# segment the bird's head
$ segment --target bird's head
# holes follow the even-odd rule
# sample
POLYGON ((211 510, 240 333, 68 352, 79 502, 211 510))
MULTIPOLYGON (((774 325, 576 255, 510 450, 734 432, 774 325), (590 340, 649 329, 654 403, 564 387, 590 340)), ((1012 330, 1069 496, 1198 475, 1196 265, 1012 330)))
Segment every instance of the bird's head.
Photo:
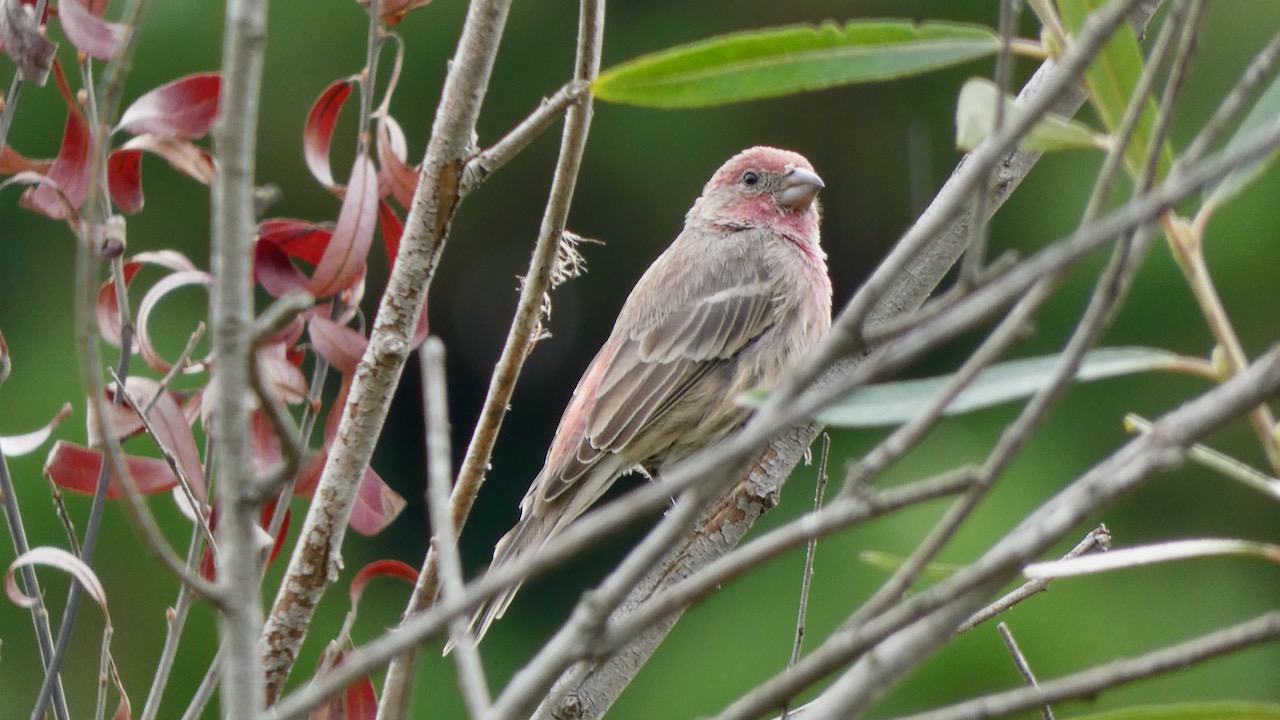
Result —
POLYGON ((689 219, 722 227, 737 228, 763 227, 772 229, 798 242, 817 243, 819 212, 817 197, 824 184, 807 159, 797 153, 772 147, 758 146, 740 152, 719 168, 705 187, 701 196, 690 212, 689 219))

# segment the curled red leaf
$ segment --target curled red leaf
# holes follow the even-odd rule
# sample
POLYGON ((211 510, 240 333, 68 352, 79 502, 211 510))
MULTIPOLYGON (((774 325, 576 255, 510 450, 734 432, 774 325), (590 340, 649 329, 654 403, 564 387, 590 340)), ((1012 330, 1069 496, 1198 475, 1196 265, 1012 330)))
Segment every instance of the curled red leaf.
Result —
POLYGON ((364 566, 353 578, 350 586, 349 595, 352 606, 358 605, 367 586, 373 579, 381 577, 399 578, 413 585, 418 581, 418 573, 414 568, 399 560, 384 559, 372 562, 364 566))
POLYGON ((362 154, 356 160, 333 234, 317 266, 307 290, 316 297, 331 296, 350 287, 362 277, 377 221, 377 209, 378 199, 376 173, 372 161, 362 154))
POLYGON ((356 82, 352 77, 334 83, 324 90, 313 105, 305 125, 303 141, 306 164, 314 176, 324 187, 332 189, 336 186, 329 163, 329 152, 335 127, 345 102, 351 94, 356 82))
POLYGON ((117 128, 135 135, 150 133, 171 138, 194 139, 202 137, 208 133, 218 114, 221 84, 221 76, 215 72, 191 75, 160 86, 146 93, 133 102, 123 114, 117 128))
POLYGON ((81 4, 80 0, 59 0, 58 11, 60 20, 67 38, 75 48, 96 59, 106 61, 117 55, 128 33, 128 29, 126 25, 106 21, 81 4))
MULTIPOLYGON (((140 352, 147 365, 158 373, 166 373, 174 366, 157 351, 152 340, 150 328, 150 316, 159 302, 167 295, 175 290, 185 287, 196 286, 207 288, 211 282, 211 277, 207 272, 188 270, 175 272, 163 278, 149 289, 140 302, 137 319, 137 338, 140 352)), ((185 375, 203 371, 206 365, 206 361, 190 362, 182 371, 185 375)))
POLYGON ((377 150, 380 167, 379 180, 381 197, 389 193, 405 208, 410 207, 418 180, 418 172, 406 162, 407 151, 403 133, 398 124, 393 118, 388 116, 379 119, 377 126, 377 150))
MULTIPOLYGON (((179 405, 174 394, 162 388, 158 381, 148 378, 132 376, 124 381, 130 397, 144 405, 150 403, 151 407, 146 414, 157 444, 172 453, 195 496, 201 501, 208 500, 200 454, 190 426, 191 421, 179 405)), ((138 413, 137 408, 125 407, 123 409, 136 419, 138 413)), ((112 399, 114 391, 108 388, 108 399, 112 399)))
POLYGON ((273 297, 280 297, 292 291, 305 288, 309 281, 305 274, 293 264, 287 252, 278 244, 270 240, 260 238, 254 248, 254 280, 273 297))
MULTIPOLYGON (((336 693, 314 708, 308 715, 308 720, 375 720, 377 713, 377 698, 372 679, 369 675, 364 675, 349 683, 340 695, 336 693)), ((322 655, 317 677, 321 677, 329 669, 342 663, 347 653, 332 644, 322 655)))
MULTIPOLYGON (((99 330, 103 338, 117 347, 122 343, 120 316, 114 282, 110 280, 101 286, 95 306, 99 330)), ((145 265, 155 265, 173 271, 196 271, 195 265, 185 256, 175 251, 164 250, 138 253, 123 264, 124 281, 127 288, 139 270, 145 265)))
MULTIPOLYGON (((51 436, 53 431, 72 414, 72 406, 65 402, 59 412, 44 426, 32 432, 11 436, 0 436, 0 452, 6 457, 15 457, 31 453, 43 445, 51 436)), ((4 350, 3 339, 0 335, 0 382, 3 381, 4 365, 7 360, 4 350)))
POLYGON ((39 598, 28 596, 18 588, 14 578, 16 570, 29 565, 43 565, 56 568, 72 575, 85 589, 88 595, 101 606, 104 612, 107 610, 107 599, 104 588, 96 574, 85 562, 75 555, 60 548, 45 546, 34 548, 15 558, 5 573, 4 581, 6 592, 11 601, 23 608, 31 608, 38 604, 39 598))

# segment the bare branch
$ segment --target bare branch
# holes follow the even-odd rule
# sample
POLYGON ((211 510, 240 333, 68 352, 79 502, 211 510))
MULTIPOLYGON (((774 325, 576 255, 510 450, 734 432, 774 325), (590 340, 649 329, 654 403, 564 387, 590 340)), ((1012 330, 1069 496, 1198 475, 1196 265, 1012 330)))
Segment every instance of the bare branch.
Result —
POLYGON ((211 341, 218 361, 213 373, 218 390, 214 399, 210 427, 222 514, 218 529, 219 543, 218 579, 227 596, 221 626, 223 652, 221 706, 224 718, 247 718, 264 708, 265 698, 258 644, 262 627, 259 507, 255 501, 249 430, 254 319, 253 306, 252 244, 257 227, 253 195, 257 134, 266 30, 267 0, 232 0, 226 7, 219 119, 213 130, 218 167, 212 188, 212 283, 210 291, 211 341))

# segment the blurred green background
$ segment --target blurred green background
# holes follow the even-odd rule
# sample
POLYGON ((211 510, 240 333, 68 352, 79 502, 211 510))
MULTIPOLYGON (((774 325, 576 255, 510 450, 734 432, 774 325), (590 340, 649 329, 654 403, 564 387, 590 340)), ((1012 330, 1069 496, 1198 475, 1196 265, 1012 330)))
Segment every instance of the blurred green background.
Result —
MULTIPOLYGON (((842 305, 955 166, 951 118, 959 86, 968 75, 991 75, 988 61, 919 78, 707 110, 673 112, 598 105, 569 228, 606 244, 583 246, 590 272, 556 291, 550 339, 538 345, 517 388, 489 478, 464 537, 467 565, 482 569, 495 539, 509 527, 574 382, 604 337, 630 285, 680 228, 684 213, 712 171, 733 152, 756 143, 794 148, 809 157, 826 182, 823 231, 837 302, 842 305)), ((1176 642, 1275 607, 1280 585, 1275 567, 1215 559, 1064 582, 1005 616, 1037 673, 1045 678, 1176 642)), ((538 226, 558 145, 558 125, 464 202, 430 295, 432 328, 447 342, 455 455, 461 456, 503 339, 538 226)), ((727 587, 687 615, 615 707, 614 718, 691 717, 713 713, 785 664, 789 654, 803 553, 795 552, 727 587)), ((71 337, 73 241, 66 227, 19 209, 14 189, 0 196, 0 324, 12 355, 13 374, 0 390, 0 434, 32 430, 70 400, 78 411, 57 436, 83 443, 83 404, 71 337)), ((333 220, 337 202, 312 180, 301 158, 301 128, 311 103, 330 82, 360 71, 365 51, 365 15, 352 0, 315 0, 272 4, 257 177, 284 189, 270 215, 333 220)), ((1075 388, 941 559, 955 564, 970 561, 1038 504, 1124 441, 1122 414, 1158 415, 1204 389, 1202 381, 1156 375, 1075 388)), ((994 24, 996 2, 804 2, 652 0, 611 4, 606 34, 605 67, 639 54, 723 32, 799 22, 868 17, 944 18, 994 24)), ((1272 170, 1213 220, 1207 246, 1210 267, 1247 350, 1255 356, 1276 341, 1280 285, 1280 171, 1272 170)), ((1204 535, 1280 542, 1276 505, 1191 466, 1158 479, 1103 516, 1119 545, 1204 535)), ((428 537, 421 500, 423 447, 416 370, 410 365, 373 464, 410 504, 390 530, 373 539, 348 535, 344 579, 323 601, 292 683, 304 680, 347 609, 345 583, 369 560, 392 556, 418 566, 428 537)), ((96 564, 111 600, 115 655, 137 711, 145 697, 177 586, 145 553, 119 507, 109 507, 96 564)), ((490 144, 566 80, 572 59, 577 5, 566 0, 516 2, 479 127, 480 143, 490 144)), ((867 549, 906 555, 943 510, 937 503, 827 540, 819 546, 807 636, 811 648, 886 577, 857 558, 867 549)), ((1271 3, 1223 0, 1212 3, 1172 136, 1181 149, 1280 22, 1271 3)), ((636 529, 566 569, 528 586, 482 647, 492 683, 501 685, 557 626, 577 596, 639 537, 636 529)), ((991 250, 1030 252, 1067 232, 1076 222, 1101 156, 1081 153, 1046 157, 994 222, 991 250)), ((126 88, 126 102, 159 83, 219 66, 223 6, 205 0, 149 6, 126 88)), ((1165 247, 1154 249, 1106 343, 1152 345, 1194 355, 1207 354, 1212 341, 1165 247)), ((891 693, 876 716, 920 710, 1021 683, 994 627, 984 627, 954 642, 891 693)), ((411 157, 420 157, 465 7, 459 0, 439 0, 399 25, 407 47, 404 75, 391 109, 408 136, 411 157)), ((1273 645, 1103 695, 1092 707, 1216 698, 1280 701, 1280 649, 1273 645)), ((172 248, 208 267, 208 192, 150 157, 145 163, 146 209, 129 220, 130 252, 172 248)), ((1016 407, 948 421, 882 481, 896 483, 983 458, 1016 407)), ((27 717, 40 677, 29 617, 0 601, 0 718, 27 717)), ((25 90, 9 143, 31 157, 56 153, 66 111, 52 86, 25 90)), ((200 605, 192 614, 161 717, 178 717, 199 681, 217 638, 212 612, 200 605)), ((10 460, 32 545, 66 545, 36 454, 10 460)), ((1021 354, 1054 352, 1078 317, 1101 258, 1081 270, 1043 311, 1021 354)), ((84 609, 64 675, 75 717, 88 716, 95 692, 100 613, 84 609)), ((452 664, 429 648, 419 669, 413 717, 462 717, 452 664)), ((366 595, 354 636, 368 640, 396 622, 408 590, 387 582, 366 595)), ((157 315, 160 344, 173 356, 205 309, 203 296, 182 292, 157 315)), ((760 529, 776 526, 808 510, 816 470, 802 466, 760 529)), ((832 473, 883 437, 881 432, 834 433, 832 473)), ((1262 455, 1244 423, 1211 439, 1214 446, 1260 466, 1262 455)), ((954 369, 976 335, 903 372, 918 375, 954 369)), ((185 547, 187 526, 165 498, 151 503, 175 544, 185 547)), ((335 175, 344 175, 355 141, 348 117, 334 142, 335 175)), ((56 618, 65 596, 66 579, 45 571, 41 579, 56 618)), ((82 531, 89 500, 69 497, 73 519, 82 531)), ((386 263, 375 250, 369 287, 381 287, 386 263)), ((1024 59, 1016 65, 1019 85, 1035 67, 1024 59)), ((0 560, 7 566, 14 554, 6 542, 0 560)), ((1036 31, 1024 12, 1023 34, 1036 31)))

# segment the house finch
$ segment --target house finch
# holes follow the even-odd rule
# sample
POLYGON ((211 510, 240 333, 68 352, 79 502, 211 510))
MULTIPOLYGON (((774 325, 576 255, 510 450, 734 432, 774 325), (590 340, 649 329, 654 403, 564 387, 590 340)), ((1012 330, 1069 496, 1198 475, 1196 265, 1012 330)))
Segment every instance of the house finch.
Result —
MULTIPOLYGON (((819 209, 815 198, 824 184, 803 155, 768 147, 753 147, 734 156, 715 173, 686 216, 684 229, 642 276, 625 303, 609 337, 581 379, 555 433, 543 467, 521 503, 521 519, 496 545, 492 567, 507 563, 542 545, 601 497, 620 475, 638 469, 654 479, 668 466, 733 432, 749 415, 734 399, 748 389, 775 384, 830 328, 831 288, 819 235, 819 209)), ((513 587, 476 613, 477 637, 505 611, 519 587, 513 587)))

